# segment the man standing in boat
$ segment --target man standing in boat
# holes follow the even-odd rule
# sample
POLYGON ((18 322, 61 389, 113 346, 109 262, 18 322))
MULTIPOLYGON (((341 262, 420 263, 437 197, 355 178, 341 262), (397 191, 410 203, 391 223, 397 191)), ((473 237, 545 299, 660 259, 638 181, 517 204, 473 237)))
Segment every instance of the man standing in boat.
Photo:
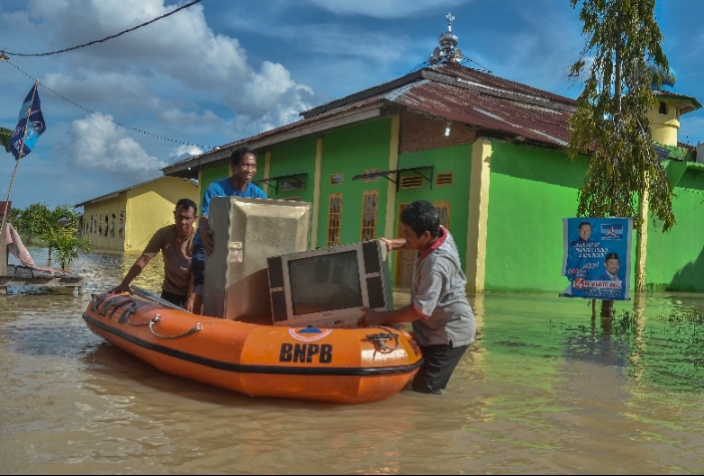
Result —
POLYGON ((197 206, 192 200, 184 198, 178 201, 174 213, 175 224, 166 226, 158 230, 150 240, 143 252, 119 285, 110 292, 130 292, 130 284, 142 271, 154 256, 162 252, 164 264, 164 277, 162 288, 161 298, 176 305, 192 311, 194 300, 194 296, 192 288, 192 275, 191 271, 192 243, 195 236, 195 230, 193 226, 196 219, 197 206))
POLYGON ((388 324, 411 322, 425 362, 413 379, 412 389, 419 392, 439 394, 444 390, 455 368, 468 347, 474 340, 476 330, 474 316, 465 294, 466 279, 455 243, 449 231, 440 225, 439 211, 428 201, 418 200, 405 207, 401 213, 402 238, 392 239, 381 238, 386 242, 388 250, 413 250, 418 251, 413 270, 411 292, 411 304, 397 310, 384 312, 367 311, 359 322, 360 326, 367 327, 388 324))
POLYGON ((202 306, 203 287, 205 276, 205 263, 206 257, 212 254, 214 247, 212 236, 212 231, 209 227, 209 209, 211 197, 222 197, 233 196, 249 198, 266 199, 267 197, 264 191, 250 182, 257 172, 257 157, 255 151, 248 147, 241 147, 233 151, 230 157, 230 164, 231 176, 211 183, 205 193, 201 205, 201 213, 197 232, 193 242, 193 266, 195 299, 194 312, 201 314, 202 306))

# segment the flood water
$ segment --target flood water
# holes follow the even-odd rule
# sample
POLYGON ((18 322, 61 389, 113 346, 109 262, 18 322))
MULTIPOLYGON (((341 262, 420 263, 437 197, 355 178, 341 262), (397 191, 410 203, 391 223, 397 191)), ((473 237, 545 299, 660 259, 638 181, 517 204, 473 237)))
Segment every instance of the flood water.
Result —
MULTIPOLYGON (((92 335, 80 317, 91 296, 117 284, 138 255, 82 255, 72 268, 85 277, 84 296, 38 288, 10 288, 8 296, 0 296, 0 473, 594 473, 701 473, 704 469, 704 330, 689 322, 671 323, 661 319, 675 310, 704 309, 704 295, 649 295, 633 302, 616 304, 618 311, 629 310, 631 319, 592 324, 587 301, 559 299, 555 294, 489 294, 471 298, 478 320, 478 339, 464 357, 443 396, 430 396, 404 391, 386 401, 352 406, 253 398, 166 375, 92 335)), ((161 262, 157 257, 134 284, 158 292, 161 286, 161 262)), ((45 250, 30 250, 38 264, 45 264, 45 250)), ((408 301, 406 293, 396 293, 397 305, 408 301)))

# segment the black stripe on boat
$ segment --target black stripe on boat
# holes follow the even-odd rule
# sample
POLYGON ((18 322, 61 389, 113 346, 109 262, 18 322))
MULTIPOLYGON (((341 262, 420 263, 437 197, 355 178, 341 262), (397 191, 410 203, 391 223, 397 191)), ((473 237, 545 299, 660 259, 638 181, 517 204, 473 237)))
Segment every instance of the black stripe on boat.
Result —
POLYGON ((147 349, 190 362, 217 369, 241 373, 273 374, 284 375, 311 375, 340 376, 366 376, 399 374, 411 372, 422 365, 423 358, 414 364, 401 366, 387 367, 351 368, 331 367, 290 367, 267 365, 254 365, 236 364, 219 361, 187 353, 140 339, 119 329, 114 328, 84 313, 83 318, 88 324, 93 325, 113 334, 127 341, 147 349))

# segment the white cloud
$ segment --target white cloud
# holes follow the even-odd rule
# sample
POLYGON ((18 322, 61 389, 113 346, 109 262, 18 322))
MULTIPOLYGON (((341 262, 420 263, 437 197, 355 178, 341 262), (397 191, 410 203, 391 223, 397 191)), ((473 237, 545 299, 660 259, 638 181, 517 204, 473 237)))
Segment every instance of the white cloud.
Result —
POLYGON ((92 115, 85 118, 73 121, 68 132, 68 143, 57 143, 54 147, 54 153, 77 169, 127 175, 131 174, 143 177, 155 176, 159 174, 159 170, 167 164, 150 155, 134 140, 126 135, 125 131, 114 124, 98 117, 92 115))
MULTIPOLYGON (((223 121, 212 109, 201 112, 186 109, 165 100, 167 96, 175 94, 204 103, 226 104, 235 114, 234 123, 245 125, 246 133, 260 132, 257 128, 275 127, 296 118, 299 111, 311 107, 312 90, 308 86, 297 83, 283 65, 266 61, 257 69, 248 60, 247 53, 236 38, 217 33, 207 24, 204 12, 205 4, 197 4, 162 20, 112 40, 77 50, 65 56, 66 73, 48 76, 59 92, 67 91, 79 102, 109 97, 111 112, 118 112, 122 118, 124 109, 111 108, 139 102, 139 109, 152 111, 159 121, 180 124, 216 124, 223 121)), ((176 5, 165 5, 165 0, 64 0, 60 1, 29 0, 26 9, 28 18, 44 27, 55 48, 68 47, 107 36, 172 11, 176 5)), ((231 131, 234 140, 240 131, 231 131)), ((22 15, 15 11, 7 17, 22 15)))
POLYGON ((361 15, 379 18, 399 18, 411 16, 430 9, 444 9, 465 3, 468 0, 414 0, 412 1, 404 0, 309 0, 309 2, 319 7, 340 15, 361 15))
POLYGON ((179 146, 172 150, 169 156, 174 162, 185 159, 189 157, 202 154, 204 151, 198 147, 193 145, 184 145, 179 146))
POLYGON ((310 100, 313 96, 313 91, 309 87, 295 83, 291 78, 289 73, 282 65, 264 61, 259 73, 253 72, 248 82, 244 85, 242 94, 233 97, 228 103, 235 110, 248 111, 238 116, 238 127, 250 134, 263 130, 267 130, 299 119, 298 113, 311 107, 310 100))
POLYGON ((210 110, 206 110, 201 114, 195 111, 184 111, 177 107, 173 106, 160 108, 155 111, 157 113, 157 117, 164 122, 172 124, 187 126, 219 125, 223 123, 223 119, 218 116, 210 110))

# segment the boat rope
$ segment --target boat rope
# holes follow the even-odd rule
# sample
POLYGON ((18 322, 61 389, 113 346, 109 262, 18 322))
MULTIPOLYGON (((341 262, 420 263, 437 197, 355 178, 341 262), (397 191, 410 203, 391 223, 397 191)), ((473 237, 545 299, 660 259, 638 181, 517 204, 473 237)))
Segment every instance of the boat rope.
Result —
POLYGON ((151 320, 143 322, 135 323, 130 320, 131 315, 136 309, 137 308, 133 306, 126 312, 130 312, 126 320, 125 321, 126 324, 137 327, 140 326, 145 326, 150 324, 151 320))
POLYGON ((399 339, 397 334, 389 333, 383 333, 373 334, 367 335, 366 338, 373 343, 376 349, 379 353, 386 354, 390 353, 397 349, 399 345, 399 339), (387 342, 393 339, 395 341, 395 345, 392 347, 388 347, 387 342))
POLYGON ((97 306, 107 299, 111 294, 107 292, 103 294, 98 296, 97 299, 93 295, 93 302, 92 311, 97 313, 99 312, 97 308, 97 306))
POLYGON ((167 336, 158 334, 153 330, 153 326, 157 323, 161 321, 161 317, 158 313, 153 319, 149 321, 149 328, 151 333, 156 337, 164 339, 174 339, 187 336, 199 331, 203 328, 199 322, 192 328, 180 334, 171 336, 167 336))
POLYGON ((112 319, 112 318, 115 314, 119 308, 126 304, 130 304, 134 302, 134 300, 130 298, 125 299, 115 306, 113 310, 108 317, 108 319, 112 319))
MULTIPOLYGON (((140 308, 150 304, 142 301, 137 301, 135 300, 132 305, 123 312, 120 316, 118 320, 118 324, 122 324, 129 321, 129 319, 133 313, 140 308)), ((134 324, 129 323, 132 325, 134 324)))
POLYGON ((109 311, 114 308, 118 307, 123 304, 131 300, 129 298, 125 299, 123 295, 115 295, 115 297, 107 301, 100 310, 99 313, 105 317, 109 311))

